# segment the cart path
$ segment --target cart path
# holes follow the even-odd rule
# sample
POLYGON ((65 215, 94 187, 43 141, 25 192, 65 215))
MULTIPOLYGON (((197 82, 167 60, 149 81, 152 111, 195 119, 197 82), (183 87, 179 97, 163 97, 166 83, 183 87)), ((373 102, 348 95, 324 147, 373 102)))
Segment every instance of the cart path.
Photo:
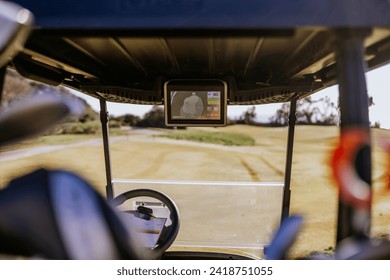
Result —
MULTIPOLYGON (((192 141, 171 139, 163 137, 155 137, 166 132, 148 129, 132 129, 129 135, 110 137, 110 144, 113 154, 118 146, 128 146, 128 142, 139 143, 151 143, 159 145, 162 144, 174 145, 175 150, 181 151, 185 153, 192 153, 195 151, 190 147, 202 148, 205 157, 215 158, 219 156, 220 151, 225 151, 233 154, 233 162, 237 162, 237 168, 241 167, 243 171, 248 174, 248 179, 256 182, 261 180, 263 174, 276 174, 275 178, 282 178, 283 172, 272 166, 265 160, 266 155, 261 152, 265 148, 253 146, 227 146, 215 144, 195 142, 192 141), (256 160, 260 159, 262 164, 258 164, 256 160)), ((40 146, 10 151, 0 153, 0 163, 10 161, 32 157, 61 150, 91 146, 102 146, 103 141, 101 137, 85 140, 74 143, 48 146, 40 146)), ((162 167, 170 162, 172 157, 177 156, 170 148, 167 148, 169 152, 157 151, 156 156, 154 159, 138 170, 132 177, 142 178, 150 174, 155 174, 160 173, 165 174, 171 172, 162 167)), ((223 157, 223 161, 228 162, 229 158, 223 157)), ((202 169, 202 165, 196 168, 202 169)), ((195 169, 195 166, 190 167, 195 169)))
POLYGON ((242 166, 246 169, 252 180, 252 181, 257 182, 261 181, 258 174, 249 164, 249 163, 242 158, 240 156, 240 162, 242 166))
MULTIPOLYGON (((29 157, 37 155, 51 152, 68 148, 84 146, 102 145, 102 140, 103 139, 99 138, 92 139, 81 141, 75 143, 59 145, 39 146, 28 148, 13 150, 0 153, 0 162, 8 161, 13 160, 29 157)), ((111 142, 121 140, 119 139, 115 139, 116 137, 111 138, 111 142)))
MULTIPOLYGON (((4 152, 0 152, 0 162, 15 160, 51 152, 60 150, 70 148, 85 146, 95 146, 102 145, 103 141, 101 137, 96 137, 96 138, 80 141, 74 143, 58 145, 37 146, 29 148, 19 149, 4 152)), ((133 129, 134 134, 122 136, 114 136, 109 139, 110 143, 115 143, 115 142, 128 139, 129 137, 134 138, 142 137, 147 136, 159 134, 159 131, 155 131, 147 129, 133 129)))

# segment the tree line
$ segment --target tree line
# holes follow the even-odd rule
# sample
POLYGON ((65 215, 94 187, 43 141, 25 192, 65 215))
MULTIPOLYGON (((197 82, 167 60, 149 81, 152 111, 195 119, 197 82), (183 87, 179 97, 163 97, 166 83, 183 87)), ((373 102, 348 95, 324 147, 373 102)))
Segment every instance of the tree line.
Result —
MULTIPOLYGON (((339 111, 338 104, 336 104, 328 97, 317 99, 311 96, 297 100, 297 108, 296 112, 297 124, 318 125, 338 125, 339 121, 339 111)), ((58 94, 73 96, 65 87, 52 87, 26 80, 21 77, 14 71, 9 71, 6 76, 6 80, 1 102, 1 106, 3 110, 8 107, 12 107, 12 101, 24 98, 27 94, 36 93, 38 94, 43 91, 52 91, 58 94)), ((131 114, 127 114, 116 117, 111 117, 109 124, 111 128, 124 126, 153 127, 164 128, 164 110, 163 106, 155 105, 142 117, 131 114)), ((63 124, 57 127, 55 131, 50 131, 58 134, 65 133, 95 133, 100 129, 99 116, 87 103, 84 99, 81 99, 85 106, 85 112, 82 116, 74 117, 68 120, 63 124)), ((252 106, 243 112, 239 118, 233 119, 228 119, 228 125, 241 124, 252 125, 283 126, 288 125, 290 110, 290 103, 283 103, 269 119, 267 122, 260 123, 257 118, 256 106, 252 106)), ((380 128, 380 123, 376 122, 370 125, 380 128)), ((375 104, 370 96, 369 103, 370 107, 375 104)))
MULTIPOLYGON (((307 97, 302 99, 298 100, 297 105, 296 118, 297 116, 297 124, 318 125, 337 125, 339 121, 338 106, 327 97, 316 100, 311 97, 307 97)), ((290 110, 290 103, 283 103, 279 109, 269 118, 268 122, 260 123, 257 119, 256 107, 252 106, 245 110, 239 118, 227 120, 229 125, 239 124, 254 125, 281 126, 288 125, 290 110)), ((112 120, 126 126, 153 127, 164 127, 164 110, 162 106, 153 106, 151 110, 144 115, 143 118, 129 114, 115 118, 112 120)))
MULTIPOLYGON (((316 99, 310 96, 297 100, 296 115, 296 123, 300 125, 338 125, 340 120, 339 113, 339 106, 328 97, 316 99)), ((252 125, 275 126, 284 126, 288 125, 290 112, 290 103, 286 102, 281 104, 280 108, 268 119, 268 122, 258 122, 257 117, 256 106, 252 106, 245 110, 238 119, 228 119, 228 125, 241 124, 252 125)), ((128 114, 115 119, 123 125, 145 127, 165 127, 164 122, 164 110, 162 106, 153 106, 151 110, 144 115, 143 118, 129 114, 128 114)), ((376 121, 370 125, 376 128, 380 128, 380 122, 376 121)), ((375 105, 371 96, 369 99, 369 107, 375 105)))

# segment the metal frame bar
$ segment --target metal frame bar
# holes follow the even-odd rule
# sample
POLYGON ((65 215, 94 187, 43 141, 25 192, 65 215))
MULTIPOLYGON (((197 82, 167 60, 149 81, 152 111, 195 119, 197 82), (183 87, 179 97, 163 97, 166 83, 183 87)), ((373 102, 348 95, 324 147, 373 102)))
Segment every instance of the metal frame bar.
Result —
POLYGON ((289 126, 288 132, 287 147, 286 158, 285 171, 285 175, 283 193, 281 221, 285 220, 289 215, 290 208, 291 186, 292 161, 293 155, 294 139, 295 131, 296 117, 296 113, 297 97, 293 97, 290 103, 289 126))
POLYGON ((113 190, 112 181, 111 164, 110 158, 109 139, 109 128, 108 124, 109 120, 109 114, 107 110, 107 107, 106 100, 102 98, 100 100, 100 118, 102 129, 103 145, 105 162, 106 178, 106 196, 108 200, 114 199, 113 198, 113 190))
POLYGON ((6 66, 4 66, 0 68, 0 105, 2 101, 2 99, 4 88, 4 83, 6 71, 6 66))
MULTIPOLYGON (((341 119, 340 128, 340 134, 350 128, 358 128, 363 130, 370 136, 370 127, 368 109, 368 98, 365 75, 366 65, 364 58, 364 39, 370 32, 366 30, 338 30, 336 33, 336 51, 337 71, 339 87, 340 109, 340 115, 341 119)), ((370 235, 371 209, 365 210, 358 210, 345 203, 339 198, 338 208, 337 235, 337 243, 346 238, 352 236, 362 237, 370 235), (359 223, 355 222, 359 219, 359 223)), ((372 180, 371 167, 371 147, 369 146, 358 154, 355 162, 356 170, 360 178, 366 182, 371 187, 372 180)))

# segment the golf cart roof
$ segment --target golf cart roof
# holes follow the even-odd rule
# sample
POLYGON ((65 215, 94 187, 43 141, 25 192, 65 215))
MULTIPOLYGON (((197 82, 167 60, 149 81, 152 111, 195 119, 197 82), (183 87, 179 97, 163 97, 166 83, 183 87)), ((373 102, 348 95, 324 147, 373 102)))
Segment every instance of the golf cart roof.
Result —
POLYGON ((118 0, 82 1, 78 0, 46 1, 31 1, 17 0, 20 5, 30 10, 35 15, 35 26, 23 50, 11 63, 23 76, 54 85, 61 84, 72 87, 89 95, 109 101, 138 104, 163 104, 163 81, 172 78, 217 78, 225 80, 229 86, 228 104, 261 104, 290 101, 293 96, 305 96, 336 83, 335 54, 335 40, 345 33, 356 32, 365 36, 365 57, 369 70, 390 62, 390 3, 383 0, 336 0, 320 1, 302 0, 298 1, 282 0, 269 1, 265 0, 231 1, 218 0, 210 1, 197 0, 177 1, 122 1, 118 0))

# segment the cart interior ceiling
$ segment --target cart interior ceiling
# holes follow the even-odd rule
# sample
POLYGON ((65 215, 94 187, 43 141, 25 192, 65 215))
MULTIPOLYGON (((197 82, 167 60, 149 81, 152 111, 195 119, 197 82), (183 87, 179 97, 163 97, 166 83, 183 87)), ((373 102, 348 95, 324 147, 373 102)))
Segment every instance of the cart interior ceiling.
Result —
POLYGON ((138 5, 132 1, 98 1, 93 8, 83 9, 88 1, 16 1, 31 10, 36 17, 36 25, 23 51, 13 61, 13 65, 23 76, 54 85, 64 84, 88 94, 108 101, 137 104, 163 104, 163 85, 166 80, 177 78, 194 79, 211 78, 224 80, 228 85, 228 105, 262 104, 289 101, 295 96, 303 97, 336 83, 335 54, 335 42, 342 32, 356 31, 365 33, 365 59, 370 70, 386 63, 390 56, 390 13, 387 1, 377 0, 373 6, 364 1, 322 1, 314 4, 310 1, 300 1, 302 5, 293 4, 288 1, 248 1, 247 5, 235 3, 226 6, 223 1, 184 1, 182 5, 177 5, 176 1, 152 1, 147 5, 138 5), (351 2, 357 3, 351 11, 345 7, 351 2), (294 17, 296 13, 303 16, 294 17))

